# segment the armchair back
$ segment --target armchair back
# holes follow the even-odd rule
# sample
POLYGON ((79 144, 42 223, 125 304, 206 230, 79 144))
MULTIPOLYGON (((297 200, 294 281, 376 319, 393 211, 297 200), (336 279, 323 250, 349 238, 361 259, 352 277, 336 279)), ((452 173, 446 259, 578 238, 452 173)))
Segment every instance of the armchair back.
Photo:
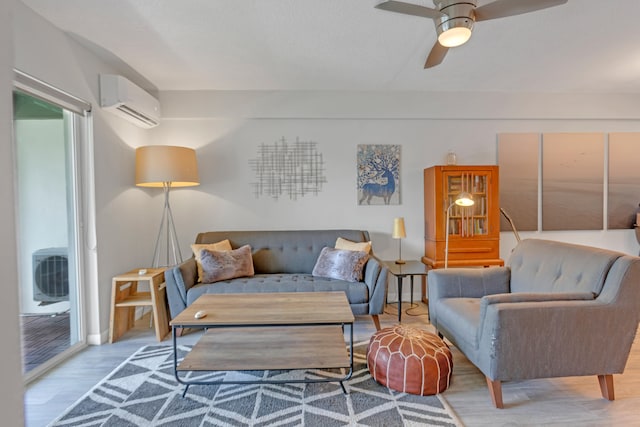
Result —
POLYGON ((525 292, 548 293, 584 292, 591 292, 598 296, 601 291, 613 263, 624 254, 596 248, 538 239, 527 239, 520 242, 514 250, 509 260, 510 274, 510 289, 512 293, 525 292))

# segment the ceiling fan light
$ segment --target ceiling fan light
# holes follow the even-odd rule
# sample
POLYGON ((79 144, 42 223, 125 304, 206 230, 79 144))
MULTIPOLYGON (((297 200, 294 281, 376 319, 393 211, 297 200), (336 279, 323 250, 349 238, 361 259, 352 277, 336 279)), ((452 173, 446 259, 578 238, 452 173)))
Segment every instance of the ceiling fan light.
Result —
POLYGON ((446 17, 440 20, 435 20, 439 44, 445 47, 457 47, 467 42, 471 36, 474 23, 474 21, 471 15, 474 11, 471 9, 465 11, 468 15, 464 15, 455 17, 446 17))
POLYGON ((456 47, 461 45, 467 42, 471 36, 471 29, 464 27, 454 27, 456 28, 451 28, 441 33, 438 37, 438 41, 442 46, 449 47, 456 47))

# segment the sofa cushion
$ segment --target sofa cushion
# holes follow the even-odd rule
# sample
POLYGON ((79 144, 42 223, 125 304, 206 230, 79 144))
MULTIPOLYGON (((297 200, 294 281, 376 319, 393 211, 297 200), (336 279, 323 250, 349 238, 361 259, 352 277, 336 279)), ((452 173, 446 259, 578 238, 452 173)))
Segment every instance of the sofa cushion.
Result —
POLYGON ((361 251, 345 250, 326 247, 321 252, 312 273, 313 276, 330 278, 352 282, 358 282, 362 280, 363 269, 365 264, 369 257, 368 253, 361 251))
POLYGON ((449 337, 456 337, 452 341, 463 353, 470 354, 476 350, 478 342, 477 339, 478 327, 480 323, 480 318, 481 298, 445 298, 439 300, 438 315, 438 331, 449 337))
POLYGON ((198 284, 190 289, 187 296, 187 304, 191 304, 198 297, 203 294, 242 293, 298 292, 322 292, 341 291, 345 292, 350 304, 365 304, 370 301, 369 290, 365 282, 350 282, 334 279, 317 277, 307 274, 257 274, 252 277, 246 277, 220 281, 212 284, 198 284))
POLYGON ((226 239, 215 243, 205 244, 191 244, 191 248, 195 258, 197 266, 198 274, 198 282, 202 282, 203 273, 200 255, 202 250, 204 249, 216 251, 231 251, 232 249, 231 245, 228 239, 226 239))
POLYGON ((201 261, 203 272, 202 283, 212 283, 224 280, 242 277, 250 277, 254 275, 254 272, 250 246, 246 245, 235 250, 227 251, 219 251, 204 249, 201 252, 201 261))
POLYGON ((363 242, 355 242, 345 239, 338 237, 335 244, 335 248, 344 250, 361 251, 366 252, 368 255, 371 251, 371 241, 363 242))

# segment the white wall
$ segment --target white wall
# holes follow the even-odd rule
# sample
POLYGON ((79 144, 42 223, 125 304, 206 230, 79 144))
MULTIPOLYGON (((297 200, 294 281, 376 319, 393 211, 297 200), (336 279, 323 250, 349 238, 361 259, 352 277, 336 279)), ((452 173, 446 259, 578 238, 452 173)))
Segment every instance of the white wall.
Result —
MULTIPOLYGON (((156 143, 186 145, 197 149, 202 186, 173 191, 172 205, 184 253, 199 231, 227 229, 362 228, 372 232, 374 252, 384 259, 397 259, 398 245, 391 237, 393 218, 404 215, 408 237, 403 242, 403 258, 420 259, 424 251, 423 200, 423 169, 436 164, 444 164, 448 150, 455 150, 459 164, 496 164, 497 133, 505 132, 640 132, 640 95, 543 95, 469 94, 463 103, 451 103, 452 95, 432 93, 301 92, 161 92, 164 120, 153 132, 156 143), (298 200, 255 198, 250 184, 256 180, 248 164, 261 144, 271 144, 283 137, 292 142, 296 137, 317 142, 325 160, 327 182, 318 196, 306 195, 298 200), (356 152, 358 144, 398 144, 402 145, 401 178, 402 204, 393 206, 358 206, 356 187, 356 152)), ((594 245, 637 254, 638 246, 632 230, 610 231, 522 233, 522 237, 539 237, 594 245)), ((501 256, 507 258, 516 241, 511 233, 502 233, 501 256)))
POLYGON ((11 117, 13 50, 11 27, 11 20, 14 4, 13 0, 0 2, 0 198, 6 202, 0 204, 0 241, 4 244, 0 245, 0 266, 4 284, 0 306, 0 320, 3 330, 0 370, 4 392, 0 402, 0 411, 3 425, 20 426, 24 424, 23 403, 23 391, 21 361, 18 302, 18 287, 9 285, 18 283, 14 204, 10 202, 14 197, 13 159, 14 155, 11 134, 11 117))

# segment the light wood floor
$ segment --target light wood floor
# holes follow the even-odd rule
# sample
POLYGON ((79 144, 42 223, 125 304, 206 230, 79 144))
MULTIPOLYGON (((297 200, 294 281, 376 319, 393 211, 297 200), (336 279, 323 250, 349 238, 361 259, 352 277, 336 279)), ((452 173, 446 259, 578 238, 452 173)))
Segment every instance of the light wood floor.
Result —
MULTIPOLYGON (((624 375, 614 375, 616 401, 610 402, 602 399, 596 376, 532 380, 504 383, 503 390, 505 409, 499 410, 492 406, 483 375, 453 347, 454 367, 452 384, 443 396, 463 426, 640 426, 640 333, 636 337, 624 375)), ((91 346, 28 387, 25 396, 25 408, 26 426, 31 427, 45 426, 79 398, 141 346, 157 343, 153 329, 149 329, 149 318, 144 318, 117 343, 98 346, 91 346)), ((431 330, 426 314, 426 307, 422 304, 403 314, 402 323, 418 326, 431 330)), ((355 334, 357 341, 367 340, 375 330, 370 317, 358 317, 355 326, 355 334)), ((387 307, 388 313, 380 317, 382 327, 391 326, 398 322, 394 304, 387 307)), ((190 333, 183 337, 181 342, 192 345, 200 337, 200 333, 190 333)), ((172 340, 166 338, 163 344, 170 345, 172 340)), ((403 310, 410 305, 403 302, 403 310)))

